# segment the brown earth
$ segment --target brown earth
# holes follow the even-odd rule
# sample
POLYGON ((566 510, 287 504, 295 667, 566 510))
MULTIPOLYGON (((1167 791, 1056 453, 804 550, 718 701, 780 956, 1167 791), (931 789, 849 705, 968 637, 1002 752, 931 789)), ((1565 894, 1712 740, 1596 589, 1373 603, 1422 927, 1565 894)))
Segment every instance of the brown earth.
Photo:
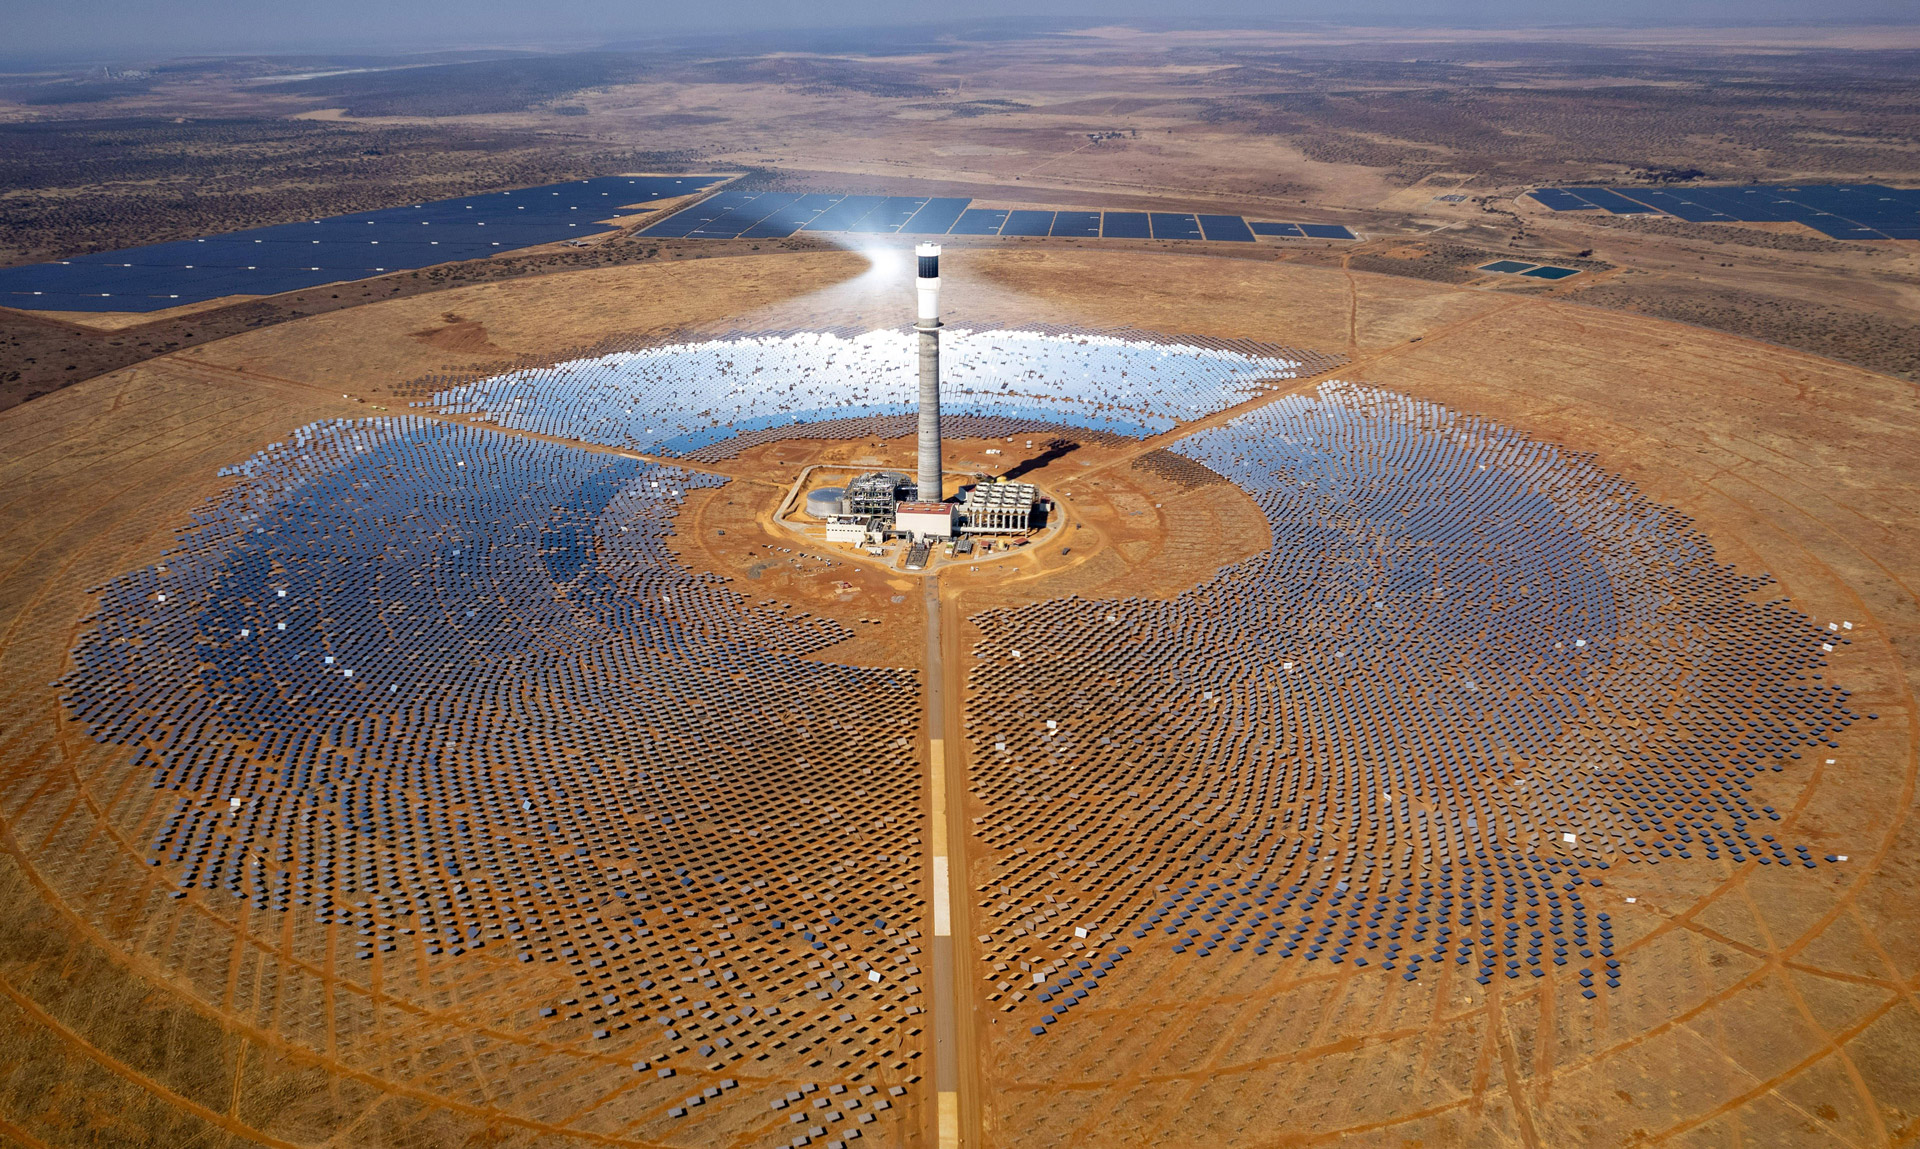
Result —
MULTIPOLYGON (((1147 955, 1109 982, 1103 1005, 1075 1016, 1077 1045, 1041 1047, 1003 1035, 972 899, 955 900, 966 1078, 959 1124, 967 1144, 1350 1144, 1911 1143, 1920 1131, 1911 1059, 1920 1042, 1920 933, 1914 921, 1920 660, 1914 385, 1808 354, 1644 316, 1584 306, 1566 292, 1489 292, 1294 260, 1036 247, 958 250, 949 262, 949 322, 1046 321, 1256 339, 1352 356, 1335 374, 1431 399, 1585 452, 1696 519, 1726 563, 1773 574, 1801 611, 1857 626, 1832 671, 1879 720, 1850 731, 1836 765, 1813 772, 1784 803, 1795 835, 1850 853, 1856 862, 1792 882, 1750 869, 1642 867, 1610 883, 1603 900, 1637 969, 1633 989, 1589 1005, 1558 984, 1518 991, 1307 972, 1298 963, 1226 961, 1204 980, 1174 980, 1147 955)), ((31 1143, 671 1144, 614 1120, 649 1099, 556 1098, 600 1072, 594 1055, 520 1021, 549 988, 475 961, 447 981, 368 983, 339 968, 295 962, 282 920, 165 900, 142 856, 134 782, 65 718, 56 688, 97 584, 156 558, 230 465, 310 420, 370 414, 409 379, 509 357, 553 357, 616 333, 891 324, 907 305, 901 285, 861 280, 862 258, 823 251, 615 266, 466 286, 296 319, 157 357, 0 412, 0 473, 8 516, 0 540, 0 915, 0 988, 10 1015, 0 1116, 6 1137, 31 1143), (493 350, 442 347, 419 332, 480 331, 493 350)), ((1137 445, 1084 445, 1030 476, 1066 502, 1073 551, 940 578, 949 643, 966 650, 970 613, 1060 595, 1172 594, 1266 541, 1258 513, 1242 494, 1165 462, 1175 433, 1137 445)), ((770 532, 766 518, 804 464, 822 459, 904 461, 905 443, 771 444, 718 467, 735 481, 689 501, 675 545, 688 563, 729 576, 735 589, 839 617, 858 637, 820 657, 915 663, 924 610, 910 586, 770 532)), ((979 809, 954 801, 962 886, 983 889, 991 857, 963 832, 979 809)), ((925 1077, 913 1078, 905 1137, 932 1144, 935 1107, 925 1077)), ((960 659, 948 659, 949 721, 961 712, 960 659)), ((964 783, 965 741, 950 732, 947 756, 964 783)))

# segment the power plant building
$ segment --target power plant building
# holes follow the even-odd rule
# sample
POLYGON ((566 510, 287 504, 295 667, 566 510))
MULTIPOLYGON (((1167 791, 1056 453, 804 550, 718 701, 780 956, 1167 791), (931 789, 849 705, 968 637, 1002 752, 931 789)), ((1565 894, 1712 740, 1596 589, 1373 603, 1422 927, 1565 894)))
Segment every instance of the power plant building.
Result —
POLYGON ((918 489, 905 475, 894 472, 870 472, 856 477, 845 489, 844 513, 886 519, 892 518, 897 503, 918 499, 918 489))
POLYGON ((1034 507, 1038 500, 1038 489, 1030 484, 1012 482, 981 483, 970 489, 962 508, 965 519, 964 532, 970 534, 1020 534, 1031 529, 1034 507))
POLYGON ((954 534, 954 505, 943 502, 903 502, 897 505, 894 520, 894 532, 916 538, 951 538, 954 534))

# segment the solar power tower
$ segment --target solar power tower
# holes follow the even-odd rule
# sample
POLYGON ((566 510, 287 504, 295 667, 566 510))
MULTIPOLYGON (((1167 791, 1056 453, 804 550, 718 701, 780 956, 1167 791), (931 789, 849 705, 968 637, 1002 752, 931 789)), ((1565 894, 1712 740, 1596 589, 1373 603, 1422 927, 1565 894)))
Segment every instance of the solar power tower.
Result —
POLYGON ((939 381, 939 268, 940 244, 922 243, 916 247, 918 270, 917 283, 918 303, 916 329, 919 333, 918 482, 918 498, 926 502, 940 502, 943 492, 939 381))

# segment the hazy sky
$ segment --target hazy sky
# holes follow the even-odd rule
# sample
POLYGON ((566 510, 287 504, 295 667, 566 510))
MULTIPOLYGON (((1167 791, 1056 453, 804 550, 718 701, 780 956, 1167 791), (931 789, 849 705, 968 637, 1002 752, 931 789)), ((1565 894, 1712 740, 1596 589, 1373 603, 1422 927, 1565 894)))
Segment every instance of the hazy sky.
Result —
POLYGON ((1444 0, 1047 0, 554 0, 0 0, 1 54, 17 56, 52 54, 78 58, 236 51, 368 51, 401 53, 433 48, 486 46, 581 47, 608 40, 634 41, 664 32, 734 32, 810 26, 935 25, 948 20, 1019 20, 1022 24, 1068 28, 1142 20, 1192 19, 1267 24, 1285 21, 1485 27, 1651 23, 1665 25, 1808 21, 1914 23, 1920 20, 1920 0, 1758 0, 1444 0))

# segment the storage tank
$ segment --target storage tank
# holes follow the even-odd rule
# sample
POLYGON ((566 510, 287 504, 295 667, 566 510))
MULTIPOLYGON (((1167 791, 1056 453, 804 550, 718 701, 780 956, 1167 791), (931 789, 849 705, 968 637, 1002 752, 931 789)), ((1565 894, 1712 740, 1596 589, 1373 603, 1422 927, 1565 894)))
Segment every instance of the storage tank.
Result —
POLYGON ((836 487, 822 487, 808 493, 805 507, 807 515, 823 519, 830 515, 840 514, 845 512, 846 492, 844 488, 836 487))

